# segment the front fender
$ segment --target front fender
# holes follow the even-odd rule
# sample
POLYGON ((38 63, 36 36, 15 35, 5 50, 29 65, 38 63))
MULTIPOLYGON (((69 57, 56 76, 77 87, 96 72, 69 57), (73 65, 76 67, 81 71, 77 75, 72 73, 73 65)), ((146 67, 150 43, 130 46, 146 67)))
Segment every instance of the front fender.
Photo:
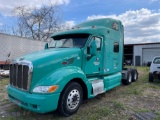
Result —
POLYGON ((57 85, 59 86, 57 90, 56 89, 55 93, 59 93, 62 92, 63 88, 65 87, 67 83, 73 79, 78 78, 82 79, 84 82, 85 84, 87 79, 84 73, 79 67, 73 66, 68 66, 66 67, 65 67, 58 69, 55 71, 44 77, 33 87, 31 91, 37 86, 46 86, 57 85))

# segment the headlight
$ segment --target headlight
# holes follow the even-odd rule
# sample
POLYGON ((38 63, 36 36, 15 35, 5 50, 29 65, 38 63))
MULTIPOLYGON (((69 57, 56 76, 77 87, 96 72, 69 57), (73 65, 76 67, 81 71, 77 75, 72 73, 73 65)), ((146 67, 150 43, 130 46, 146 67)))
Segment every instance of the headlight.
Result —
POLYGON ((38 93, 50 93, 56 91, 58 87, 59 86, 55 85, 53 86, 38 86, 33 89, 33 92, 38 93))

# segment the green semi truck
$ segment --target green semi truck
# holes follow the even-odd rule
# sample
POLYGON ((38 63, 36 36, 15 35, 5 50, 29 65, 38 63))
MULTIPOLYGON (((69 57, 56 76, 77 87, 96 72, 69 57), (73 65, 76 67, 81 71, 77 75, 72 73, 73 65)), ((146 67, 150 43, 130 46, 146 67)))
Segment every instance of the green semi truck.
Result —
POLYGON ((124 30, 121 21, 108 18, 103 19, 98 19, 85 22, 75 26, 72 29, 55 33, 50 37, 54 39, 50 43, 45 45, 44 50, 32 53, 18 58, 12 61, 10 65, 10 81, 8 87, 8 95, 10 100, 14 103, 24 108, 34 112, 40 113, 44 113, 57 110, 64 116, 69 116, 77 112, 83 100, 94 97, 99 94, 103 93, 122 84, 123 83, 127 85, 134 81, 138 80, 138 74, 136 69, 123 68, 123 58, 124 36, 124 30))

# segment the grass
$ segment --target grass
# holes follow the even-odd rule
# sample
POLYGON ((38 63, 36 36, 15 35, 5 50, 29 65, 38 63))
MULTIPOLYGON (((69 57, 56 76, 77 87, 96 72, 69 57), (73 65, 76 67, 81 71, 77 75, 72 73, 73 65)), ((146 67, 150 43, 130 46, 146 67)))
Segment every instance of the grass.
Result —
POLYGON ((156 80, 152 83, 148 82, 148 78, 149 68, 147 67, 137 67, 139 75, 139 77, 138 81, 134 82, 128 86, 122 85, 111 90, 92 99, 87 100, 86 102, 82 104, 80 108, 76 114, 69 117, 64 117, 60 115, 55 111, 50 113, 44 114, 39 114, 31 112, 13 104, 9 101, 7 97, 7 92, 4 86, 8 85, 8 79, 6 79, 0 80, 0 93, 1 91, 0 98, 0 105, 2 106, 8 104, 12 104, 10 108, 6 110, 6 113, 2 119, 1 115, 2 116, 0 113, 0 119, 9 120, 23 120, 30 119, 34 120, 38 119, 42 120, 44 119, 49 120, 53 119, 62 120, 104 120, 108 119, 121 120, 133 119, 133 114, 136 113, 149 112, 153 112, 157 113, 157 118, 155 118, 156 120, 160 119, 160 81, 156 80))
POLYGON ((141 108, 142 109, 137 109, 136 112, 141 113, 146 112, 150 112, 150 110, 149 109, 145 109, 141 108))
POLYGON ((124 104, 118 101, 113 101, 114 107, 116 110, 120 110, 123 109, 121 110, 125 109, 125 108, 124 104))
POLYGON ((0 105, 3 104, 7 103, 9 101, 7 95, 7 90, 8 80, 9 82, 8 78, 3 78, 5 79, 0 79, 0 105))
POLYGON ((99 106, 94 106, 92 107, 92 106, 87 109, 83 111, 82 111, 83 115, 84 116, 81 116, 82 114, 80 115, 76 115, 76 119, 80 119, 78 120, 85 119, 90 119, 95 120, 100 119, 106 116, 107 116, 112 113, 112 111, 109 107, 99 106))
POLYGON ((8 78, 2 78, 4 79, 0 79, 0 90, 2 90, 5 85, 8 85, 8 81, 9 83, 8 78))

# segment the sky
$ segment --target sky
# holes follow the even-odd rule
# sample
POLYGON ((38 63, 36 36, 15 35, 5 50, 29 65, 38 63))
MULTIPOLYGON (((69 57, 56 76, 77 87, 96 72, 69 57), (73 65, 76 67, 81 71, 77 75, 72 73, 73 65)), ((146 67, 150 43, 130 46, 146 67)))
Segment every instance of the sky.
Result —
POLYGON ((54 5, 55 3, 59 5, 62 11, 62 15, 63 21, 67 26, 72 26, 88 20, 96 19, 101 18, 112 18, 116 19, 121 20, 124 26, 125 44, 147 43, 150 42, 160 42, 160 0, 0 0, 0 27, 10 24, 14 24, 14 20, 11 12, 15 7, 23 5, 27 5, 29 7, 34 7, 32 6, 40 7, 43 5, 48 5, 51 1, 54 5))

